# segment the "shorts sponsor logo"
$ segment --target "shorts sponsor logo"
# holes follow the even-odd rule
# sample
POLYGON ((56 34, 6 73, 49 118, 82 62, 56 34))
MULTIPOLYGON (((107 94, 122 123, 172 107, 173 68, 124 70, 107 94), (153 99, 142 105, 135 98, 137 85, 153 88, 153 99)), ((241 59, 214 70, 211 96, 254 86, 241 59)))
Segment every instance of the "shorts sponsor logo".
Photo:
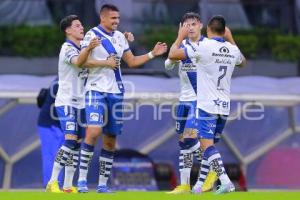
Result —
POLYGON ((73 131, 75 130, 75 123, 73 122, 66 122, 66 130, 73 131))
POLYGON ((99 121, 99 114, 97 113, 90 113, 90 121, 99 121))

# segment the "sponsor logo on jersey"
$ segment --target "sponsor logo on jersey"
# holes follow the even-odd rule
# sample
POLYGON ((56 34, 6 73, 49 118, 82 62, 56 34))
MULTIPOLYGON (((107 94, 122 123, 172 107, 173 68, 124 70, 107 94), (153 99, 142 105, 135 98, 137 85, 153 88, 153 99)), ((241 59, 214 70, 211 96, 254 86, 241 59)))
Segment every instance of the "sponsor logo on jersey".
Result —
POLYGON ((221 59, 217 58, 215 61, 216 64, 226 64, 231 65, 231 63, 232 63, 230 59, 221 59))
POLYGON ((74 131, 75 129, 75 123, 73 122, 66 122, 66 130, 70 131, 74 131))
POLYGON ((220 107, 220 106, 224 108, 229 108, 229 102, 227 101, 220 100, 219 98, 215 100, 213 100, 213 101, 215 105, 220 107))
POLYGON ((217 53, 213 52, 212 55, 212 56, 217 57, 233 58, 235 58, 235 56, 228 53, 230 53, 230 52, 228 48, 224 46, 220 48, 219 51, 221 53, 217 53))
POLYGON ((224 46, 220 48, 219 51, 221 53, 229 54, 227 53, 229 53, 229 49, 226 47, 224 46))
POLYGON ((195 65, 192 63, 184 63, 181 68, 182 71, 191 72, 198 70, 196 69, 196 65, 195 65))

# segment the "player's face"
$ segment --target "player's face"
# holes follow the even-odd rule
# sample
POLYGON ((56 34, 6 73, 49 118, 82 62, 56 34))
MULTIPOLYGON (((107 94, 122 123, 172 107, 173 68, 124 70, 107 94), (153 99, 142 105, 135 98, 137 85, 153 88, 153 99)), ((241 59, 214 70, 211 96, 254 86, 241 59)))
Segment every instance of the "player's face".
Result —
POLYGON ((118 26, 120 22, 120 16, 119 12, 115 11, 108 11, 102 16, 101 17, 101 25, 102 25, 107 29, 110 31, 114 31, 117 30, 118 26))
POLYGON ((196 39, 200 36, 202 27, 202 23, 196 19, 190 18, 192 19, 188 19, 183 23, 187 24, 187 25, 189 29, 188 38, 192 39, 196 39))
POLYGON ((75 20, 71 23, 73 24, 66 30, 68 34, 69 34, 73 37, 78 40, 82 40, 84 37, 84 29, 80 21, 79 20, 75 20))

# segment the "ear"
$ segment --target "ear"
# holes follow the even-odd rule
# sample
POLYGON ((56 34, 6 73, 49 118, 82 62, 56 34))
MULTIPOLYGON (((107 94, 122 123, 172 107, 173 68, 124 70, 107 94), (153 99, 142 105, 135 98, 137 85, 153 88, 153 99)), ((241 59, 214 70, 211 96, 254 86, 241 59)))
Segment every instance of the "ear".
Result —
POLYGON ((66 34, 70 34, 71 30, 70 31, 70 27, 67 27, 65 31, 66 34))
POLYGON ((204 28, 203 27, 203 24, 201 22, 200 24, 200 29, 204 28))

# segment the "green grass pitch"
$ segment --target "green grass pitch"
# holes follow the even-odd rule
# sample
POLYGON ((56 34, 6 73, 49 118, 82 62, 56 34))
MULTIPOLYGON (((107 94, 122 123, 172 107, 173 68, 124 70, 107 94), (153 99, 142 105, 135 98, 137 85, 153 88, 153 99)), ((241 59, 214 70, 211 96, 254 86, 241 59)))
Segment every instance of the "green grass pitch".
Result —
POLYGON ((12 191, 8 192, 4 191, 0 193, 0 199, 3 200, 98 200, 96 199, 105 200, 197 200, 248 200, 300 200, 300 191, 294 192, 244 192, 237 192, 226 194, 220 195, 216 195, 210 192, 199 195, 189 194, 171 195, 164 192, 119 192, 112 194, 99 194, 92 192, 85 194, 56 194, 41 192, 21 192, 17 191, 13 192, 12 191))

